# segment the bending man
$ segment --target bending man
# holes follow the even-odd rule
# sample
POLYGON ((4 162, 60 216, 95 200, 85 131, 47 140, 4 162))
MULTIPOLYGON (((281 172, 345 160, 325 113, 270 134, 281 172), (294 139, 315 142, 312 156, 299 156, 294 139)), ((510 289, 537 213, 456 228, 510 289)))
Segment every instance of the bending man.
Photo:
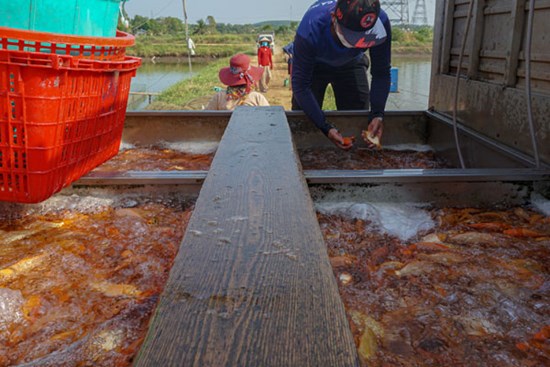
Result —
MULTIPOLYGON (((361 110, 370 108, 368 131, 371 137, 381 138, 383 131, 383 117, 391 80, 391 27, 387 14, 381 10, 379 0, 350 0, 322 1, 313 4, 306 12, 298 28, 294 43, 294 56, 292 80, 293 93, 292 108, 302 110, 329 139, 341 149, 350 149, 352 144, 345 145, 342 136, 335 127, 328 122, 322 110, 323 100, 328 83, 332 85, 338 110, 361 110), (372 81, 370 91, 367 78, 368 60, 364 53, 369 50, 372 81)), ((375 144, 365 138, 368 147, 374 148, 375 144)))

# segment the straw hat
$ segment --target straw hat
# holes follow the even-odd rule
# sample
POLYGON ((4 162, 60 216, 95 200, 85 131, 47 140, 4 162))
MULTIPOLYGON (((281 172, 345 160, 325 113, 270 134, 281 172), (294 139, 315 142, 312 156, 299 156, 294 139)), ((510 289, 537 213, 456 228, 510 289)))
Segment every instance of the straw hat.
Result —
POLYGON ((251 58, 244 54, 237 54, 230 59, 230 66, 220 69, 219 74, 219 78, 222 83, 228 86, 235 86, 248 84, 249 85, 253 84, 257 81, 259 81, 263 72, 263 68, 252 66, 250 64, 251 58))

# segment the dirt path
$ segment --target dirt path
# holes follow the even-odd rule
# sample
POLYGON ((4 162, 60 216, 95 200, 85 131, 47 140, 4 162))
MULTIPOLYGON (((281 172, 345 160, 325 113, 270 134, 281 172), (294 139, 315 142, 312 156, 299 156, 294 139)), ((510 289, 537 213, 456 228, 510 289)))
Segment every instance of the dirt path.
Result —
MULTIPOLYGON (((281 47, 276 47, 273 60, 274 60, 274 67, 272 71, 272 77, 268 90, 264 95, 272 106, 279 105, 283 106, 285 110, 291 110, 291 99, 292 93, 288 86, 284 86, 285 79, 288 78, 287 68, 287 64, 284 57, 284 53, 281 47)), ((209 95, 198 97, 181 106, 182 109, 197 110, 202 110, 208 103, 213 94, 209 95)), ((252 65, 256 66, 258 65, 257 56, 252 56, 251 59, 252 65)))
MULTIPOLYGON (((276 47, 275 50, 273 59, 274 63, 274 67, 272 71, 272 77, 268 91, 264 94, 271 106, 279 105, 283 106, 285 110, 291 110, 291 99, 292 93, 289 85, 285 87, 284 84, 285 79, 288 78, 287 68, 287 64, 284 57, 284 53, 280 47, 276 47)), ((253 65, 258 65, 256 56, 252 58, 253 65)))

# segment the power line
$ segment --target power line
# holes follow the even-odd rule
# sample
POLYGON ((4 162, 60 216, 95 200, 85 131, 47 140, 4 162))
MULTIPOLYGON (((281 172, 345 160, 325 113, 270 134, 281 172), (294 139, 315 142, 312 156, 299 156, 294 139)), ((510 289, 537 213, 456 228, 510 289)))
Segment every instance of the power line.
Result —
POLYGON ((133 31, 148 23, 150 20, 155 18, 159 15, 177 0, 169 0, 167 4, 163 7, 155 14, 151 14, 151 18, 147 20, 141 24, 132 27, 132 31, 133 31))
POLYGON ((427 13, 427 9, 425 0, 417 0, 416 3, 416 7, 415 5, 412 21, 413 24, 423 25, 427 25, 428 23, 427 13))
POLYGON ((384 8, 392 24, 401 25, 407 25, 411 24, 424 25, 428 25, 428 20, 426 0, 389 0, 384 2, 384 8), (410 6, 414 4, 414 11, 411 23, 410 10, 410 6))
POLYGON ((409 24, 409 4, 408 0, 390 0, 384 2, 384 9, 388 15, 389 18, 392 24, 398 24, 402 25, 405 24, 409 24))

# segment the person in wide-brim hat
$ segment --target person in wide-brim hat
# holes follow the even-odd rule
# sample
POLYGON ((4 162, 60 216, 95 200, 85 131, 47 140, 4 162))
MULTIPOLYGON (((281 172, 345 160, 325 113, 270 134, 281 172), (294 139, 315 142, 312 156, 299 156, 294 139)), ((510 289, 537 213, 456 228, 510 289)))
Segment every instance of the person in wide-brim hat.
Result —
POLYGON ((237 54, 230 59, 230 66, 220 69, 219 74, 219 78, 222 83, 227 86, 227 90, 219 92, 211 99, 206 108, 208 110, 232 110, 239 105, 256 106, 269 106, 267 99, 261 94, 255 91, 254 88, 261 78, 263 72, 262 68, 250 65, 251 60, 249 56, 244 54, 237 54))
POLYGON ((243 54, 237 54, 230 59, 230 66, 220 69, 219 74, 219 78, 222 83, 228 86, 246 85, 244 84, 253 85, 260 80, 263 70, 262 68, 253 66, 250 63, 250 56, 243 54))

